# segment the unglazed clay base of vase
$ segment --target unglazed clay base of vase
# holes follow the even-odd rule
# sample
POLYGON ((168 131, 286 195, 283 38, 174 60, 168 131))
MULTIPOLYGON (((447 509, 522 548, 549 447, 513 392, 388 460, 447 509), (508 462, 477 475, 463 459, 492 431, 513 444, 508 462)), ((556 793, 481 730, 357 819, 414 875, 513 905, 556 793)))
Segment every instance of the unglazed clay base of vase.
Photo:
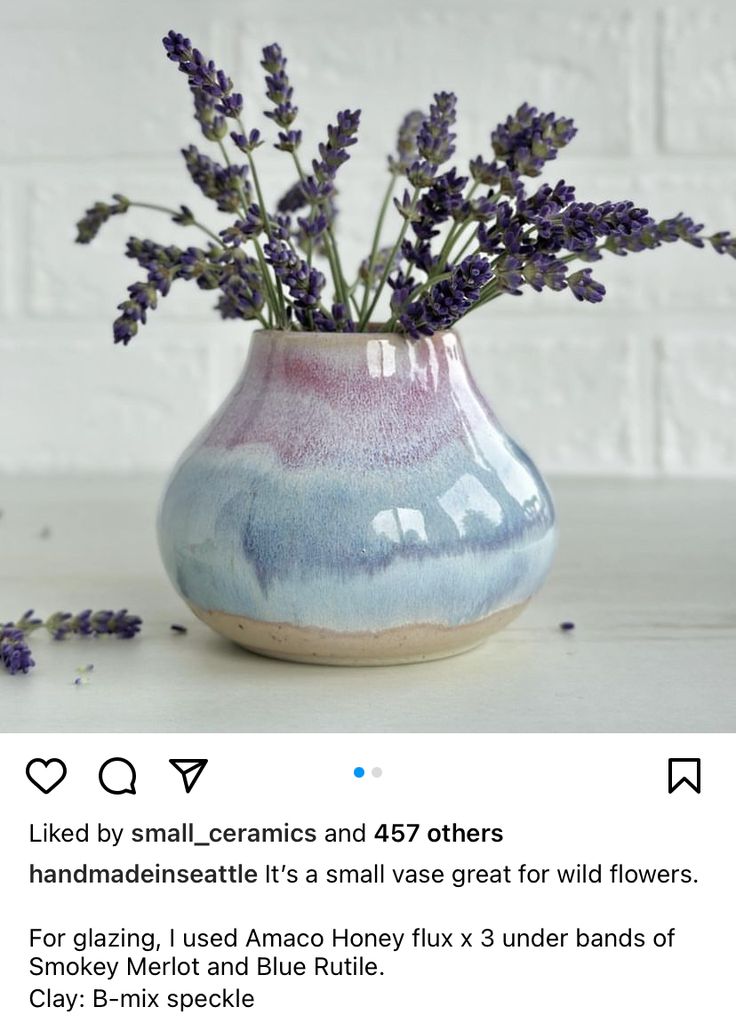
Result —
POLYGON ((477 646, 493 633, 500 630, 519 615, 526 606, 525 602, 495 612, 477 621, 453 627, 427 623, 374 631, 339 632, 313 627, 300 627, 284 623, 270 623, 216 611, 208 611, 189 604, 196 616, 215 631, 257 654, 281 660, 339 666, 380 666, 437 660, 465 652, 477 646))

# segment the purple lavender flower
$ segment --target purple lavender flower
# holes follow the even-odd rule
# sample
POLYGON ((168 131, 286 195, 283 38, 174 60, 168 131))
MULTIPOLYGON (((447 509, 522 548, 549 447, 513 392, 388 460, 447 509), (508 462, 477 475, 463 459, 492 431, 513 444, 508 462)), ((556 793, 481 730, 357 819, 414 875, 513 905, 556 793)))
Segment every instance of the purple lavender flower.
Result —
POLYGON ((230 134, 230 138, 240 151, 247 154, 252 153, 264 143, 261 137, 259 129, 253 129, 246 133, 233 131, 230 134))
POLYGON ((201 90, 193 90, 195 119, 199 124, 204 136, 208 141, 217 142, 225 138, 228 130, 225 117, 217 111, 217 104, 213 99, 201 90))
POLYGON ((168 57, 172 61, 182 64, 192 59, 192 45, 190 40, 182 34, 171 29, 165 38, 162 41, 168 57))
POLYGON ((361 262, 358 273, 359 279, 370 286, 368 287, 375 287, 386 271, 389 261, 393 254, 393 261, 389 267, 389 273, 398 268, 398 264, 401 257, 401 253, 394 253, 393 247, 385 247, 378 250, 375 255, 371 269, 370 257, 367 257, 361 262))
POLYGON ((441 92, 434 95, 434 102, 430 107, 429 116, 422 121, 417 134, 417 150, 422 161, 436 168, 453 156, 455 149, 454 142, 456 135, 451 131, 456 119, 456 97, 454 93, 441 92))
MULTIPOLYGON (((577 134, 573 121, 524 104, 491 132, 492 156, 470 160, 471 192, 456 167, 440 170, 455 153, 456 96, 449 92, 437 92, 427 114, 411 110, 399 127, 395 153, 387 158, 392 177, 376 233, 375 252, 396 176, 405 175, 411 187, 392 201, 404 221, 395 242, 361 264, 357 280, 365 286, 358 327, 365 330, 386 281, 392 289, 392 316, 413 338, 450 326, 476 304, 507 294, 521 294, 524 287, 560 291, 568 287, 579 301, 600 302, 606 292, 587 269, 567 273, 571 260, 593 261, 609 252, 622 256, 678 241, 736 257, 736 239, 726 230, 704 238, 701 226, 683 214, 658 222, 631 202, 578 202, 573 188, 562 181, 527 192, 528 184, 577 134), (475 253, 459 262, 474 242, 475 253)), ((237 220, 218 234, 204 227, 216 243, 206 248, 162 246, 149 240, 130 239, 127 253, 146 270, 146 279, 131 284, 114 325, 114 340, 127 344, 176 279, 194 280, 199 288, 220 291, 217 307, 224 318, 258 319, 279 325, 343 331, 355 329, 348 305, 352 292, 344 278, 334 236, 336 175, 357 139, 361 111, 341 110, 306 175, 282 197, 273 216, 264 207, 251 154, 264 143, 257 129, 246 131, 240 119, 244 101, 227 74, 192 45, 188 38, 171 30, 163 40, 166 55, 185 74, 194 100, 195 116, 206 138, 222 145, 226 137, 248 157, 248 166, 222 166, 189 145, 183 152, 190 176, 204 194, 237 220), (337 302, 321 299, 326 280, 311 262, 318 255, 328 255, 335 283, 337 302), (244 253, 245 243, 252 240, 259 251, 258 263, 244 253), (264 267, 259 235, 268 234, 264 267), (251 179, 260 203, 252 204, 251 179)), ((294 125, 298 113, 282 47, 275 43, 263 48, 262 61, 271 108, 265 113, 279 128, 276 148, 294 154, 303 138, 294 125)), ((107 219, 136 204, 117 194, 113 203, 95 203, 78 223, 78 242, 90 242, 107 219)), ((177 225, 201 227, 188 206, 166 211, 177 225)))
POLYGON ((290 130, 286 131, 278 132, 278 142, 274 144, 274 148, 287 152, 296 152, 300 145, 302 140, 302 134, 301 130, 290 130))
POLYGON ((326 282, 323 274, 301 259, 287 242, 279 240, 272 240, 264 245, 264 253, 267 261, 273 268, 276 275, 286 288, 299 323, 304 326, 309 326, 309 319, 315 307, 319 305, 321 294, 326 282))
POLYGON ((396 150, 396 155, 389 155, 388 160, 389 169, 395 174, 406 174, 411 166, 416 160, 418 156, 417 139, 418 132, 427 118, 426 114, 419 110, 412 110, 405 116, 398 130, 396 150))
POLYGON ((260 206, 255 203, 248 207, 246 217, 236 220, 234 224, 220 232, 223 241, 229 245, 239 245, 244 243, 248 240, 259 236, 265 228, 260 206))
POLYGON ((232 165, 224 167, 200 152, 193 144, 181 151, 191 178, 205 196, 215 201, 218 208, 225 212, 238 212, 243 201, 250 202, 250 188, 247 166, 232 165))
POLYGON ((714 234, 710 240, 713 248, 719 254, 728 255, 736 259, 736 236, 732 235, 730 231, 722 231, 714 234))
POLYGON ((568 144, 577 132, 571 119, 557 118, 554 113, 538 113, 537 109, 524 103, 518 109, 515 115, 510 116, 492 132, 491 141, 496 157, 504 161, 508 167, 520 174, 533 177, 541 173, 544 163, 556 158, 558 150, 568 144))
POLYGON ((68 612, 57 612, 49 617, 44 624, 55 640, 63 640, 72 635, 91 636, 114 635, 122 639, 133 638, 141 629, 142 621, 139 616, 129 614, 128 609, 94 611, 88 608, 75 615, 68 612))
POLYGON ((335 187, 334 181, 338 168, 349 159, 348 148, 358 142, 356 137, 360 119, 360 111, 343 110, 337 114, 336 125, 328 125, 326 142, 319 145, 320 160, 312 160, 312 173, 292 187, 279 202, 278 208, 281 212, 294 211, 306 204, 313 208, 309 217, 299 219, 299 236, 302 242, 310 241, 310 245, 319 240, 334 222, 337 210, 334 203, 335 187))
POLYGON ((191 90, 198 90, 216 99, 221 100, 231 95, 233 86, 229 77, 215 65, 214 61, 206 59, 198 49, 192 47, 191 41, 180 33, 171 30, 162 40, 168 58, 178 64, 179 68, 187 76, 191 90))
POLYGON ((224 276, 220 286, 222 294, 218 300, 216 307, 223 319, 235 319, 252 320, 257 318, 264 306, 265 298, 260 274, 253 269, 253 263, 240 265, 232 264, 228 273, 224 276))
POLYGON ((292 104, 293 88, 290 83, 286 68, 287 61, 279 45, 275 43, 264 47, 261 65, 266 72, 266 95, 274 105, 274 109, 263 113, 286 131, 279 135, 280 143, 277 148, 286 148, 290 147, 289 151, 295 151, 301 140, 301 133, 288 131, 298 113, 298 108, 292 104))
POLYGON ((466 257, 453 271, 449 279, 439 281, 431 287, 425 296, 417 301, 411 302, 406 287, 394 292, 392 308, 404 330, 414 339, 425 335, 430 336, 437 331, 450 327, 465 314, 480 297, 481 288, 492 278, 491 263, 480 255, 466 257))
POLYGON ((330 332, 354 332, 356 328, 355 322, 350 317, 349 312, 343 304, 339 303, 335 303, 332 307, 330 315, 319 309, 314 310, 313 317, 314 329, 319 331, 330 332))
POLYGON ((406 261, 409 267, 415 267, 428 275, 437 264, 439 257, 432 252, 431 244, 429 240, 417 240, 414 244, 408 239, 404 239, 401 246, 400 254, 406 261))
POLYGON ((585 268, 569 275, 567 279, 569 287, 576 299, 593 303, 597 303, 603 300, 606 292, 605 287, 600 283, 594 280, 592 276, 592 270, 589 268, 585 268))
POLYGON ((336 125, 328 125, 327 132, 327 142, 319 145, 320 162, 314 160, 312 166, 315 177, 319 180, 333 179, 338 168, 349 159, 348 148, 357 142, 357 133, 360 121, 361 110, 351 111, 347 109, 337 113, 336 125))
POLYGON ((226 118, 238 119, 243 110, 243 96, 233 92, 233 83, 227 74, 216 66, 214 61, 206 59, 199 50, 193 47, 190 40, 181 34, 171 30, 162 41, 169 59, 178 64, 180 70, 187 75, 188 83, 194 99, 195 116, 206 138, 211 141, 222 140, 227 133, 226 118))
POLYGON ((453 217, 463 207, 463 191, 469 179, 457 175, 456 167, 436 177, 429 188, 425 191, 416 206, 416 210, 419 216, 411 226, 419 239, 427 239, 437 233, 433 228, 453 217))
POLYGON ((87 244, 95 238, 103 224, 112 216, 127 213, 131 202, 123 195, 116 194, 113 197, 114 203, 98 202, 85 211, 84 215, 77 223, 77 232, 76 243, 87 244))
POLYGON ((471 176, 475 182, 492 187, 497 186, 505 169, 503 165, 496 162, 488 163, 480 155, 476 158, 471 160, 469 164, 469 168, 471 176))
POLYGON ((539 292, 546 288, 556 291, 564 290, 567 286, 566 277, 566 264, 553 256, 543 253, 538 253, 533 255, 523 267, 522 272, 525 280, 535 290, 539 292))
POLYGON ((519 255, 503 254, 493 262, 493 269, 494 283, 500 292, 517 296, 522 294, 522 287, 525 282, 523 271, 524 261, 519 255))
POLYGON ((278 211, 283 212, 294 212, 309 204, 309 200, 303 186, 302 181, 296 181, 279 200, 277 204, 278 211))
POLYGON ((0 661, 7 672, 11 674, 26 673, 35 665, 30 649, 26 642, 25 633, 22 629, 16 628, 11 622, 0 627, 0 661))

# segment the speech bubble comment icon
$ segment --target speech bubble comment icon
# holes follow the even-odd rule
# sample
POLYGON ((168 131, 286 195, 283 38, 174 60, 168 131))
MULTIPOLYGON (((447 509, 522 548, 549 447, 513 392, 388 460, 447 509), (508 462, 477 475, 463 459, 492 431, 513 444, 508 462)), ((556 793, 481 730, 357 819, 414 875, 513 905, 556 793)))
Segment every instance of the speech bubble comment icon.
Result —
POLYGON ((35 787, 45 794, 49 794, 63 781, 67 773, 66 765, 59 758, 51 758, 47 760, 40 758, 34 758, 26 765, 26 775, 35 787))
POLYGON ((103 789, 113 795, 136 794, 136 770, 132 763, 125 758, 113 757, 103 763, 99 771, 99 782, 103 789))

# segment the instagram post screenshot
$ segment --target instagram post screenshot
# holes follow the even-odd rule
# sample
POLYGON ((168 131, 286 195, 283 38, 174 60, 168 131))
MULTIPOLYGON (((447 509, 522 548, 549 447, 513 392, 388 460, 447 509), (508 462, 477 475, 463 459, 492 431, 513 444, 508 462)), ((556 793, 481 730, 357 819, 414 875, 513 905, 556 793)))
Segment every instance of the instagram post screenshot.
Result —
POLYGON ((257 1023, 492 1020, 514 1023, 718 1023, 733 1018, 736 732, 736 7, 727 0, 611 0, 604 4, 485 0, 268 0, 10 0, 0 6, 3 96, 0 151, 0 1016, 11 1023, 253 1020, 257 1023))

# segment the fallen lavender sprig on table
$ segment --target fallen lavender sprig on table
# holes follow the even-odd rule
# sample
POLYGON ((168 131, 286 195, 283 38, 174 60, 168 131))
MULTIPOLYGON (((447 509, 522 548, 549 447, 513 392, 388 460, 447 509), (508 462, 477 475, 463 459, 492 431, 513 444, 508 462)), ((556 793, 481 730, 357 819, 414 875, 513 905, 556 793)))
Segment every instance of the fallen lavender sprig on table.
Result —
POLYGON ((68 612, 55 612, 46 619, 34 617, 34 610, 28 610, 15 622, 9 622, 0 627, 0 660, 9 674, 26 673, 35 665, 27 640, 28 636, 40 629, 45 629, 54 640, 60 641, 74 635, 95 637, 113 635, 121 639, 131 639, 141 631, 142 619, 124 609, 117 611, 108 610, 94 611, 88 609, 75 614, 68 612))
POLYGON ((11 674, 26 673, 35 665, 30 649, 25 641, 25 633, 11 624, 0 626, 0 659, 6 671, 11 674))
POLYGON ((427 112, 410 111, 399 128, 395 153, 388 158, 389 181, 380 206, 370 250, 351 282, 345 275, 336 238, 337 175, 357 140, 361 111, 340 110, 310 164, 301 163, 302 131, 294 127, 298 112, 283 50, 275 42, 261 51, 269 107, 263 115, 278 128, 274 148, 290 155, 297 179, 269 213, 254 155, 265 142, 260 129, 244 122, 245 101, 226 73, 194 47, 189 39, 173 30, 162 40, 168 57, 186 77, 193 100, 195 118, 206 141, 217 147, 216 160, 191 145, 181 151, 190 177, 205 197, 234 221, 216 230, 198 221, 187 205, 174 208, 132 200, 117 192, 110 203, 95 202, 77 224, 77 242, 89 243, 108 220, 138 207, 166 213, 174 223, 207 234, 207 248, 166 246, 132 237, 126 251, 147 273, 146 280, 133 283, 114 323, 114 340, 127 345, 176 280, 194 280, 199 288, 220 291, 216 307, 223 318, 255 320, 266 328, 348 332, 367 330, 389 289, 388 316, 380 329, 403 331, 412 340, 451 327, 465 315, 504 295, 520 295, 527 291, 567 291, 580 302, 600 303, 606 292, 589 267, 568 267, 578 261, 591 264, 608 255, 625 256, 678 241, 736 258, 736 237, 727 230, 704 236, 702 226, 683 214, 657 221, 631 201, 583 202, 565 181, 529 186, 576 136, 574 121, 524 104, 490 133, 490 150, 469 161, 467 175, 447 166, 455 151, 456 96, 450 92, 436 92, 427 112), (387 213, 394 207, 399 219, 391 241, 384 240, 387 213), (330 275, 333 296, 326 294, 330 275))

